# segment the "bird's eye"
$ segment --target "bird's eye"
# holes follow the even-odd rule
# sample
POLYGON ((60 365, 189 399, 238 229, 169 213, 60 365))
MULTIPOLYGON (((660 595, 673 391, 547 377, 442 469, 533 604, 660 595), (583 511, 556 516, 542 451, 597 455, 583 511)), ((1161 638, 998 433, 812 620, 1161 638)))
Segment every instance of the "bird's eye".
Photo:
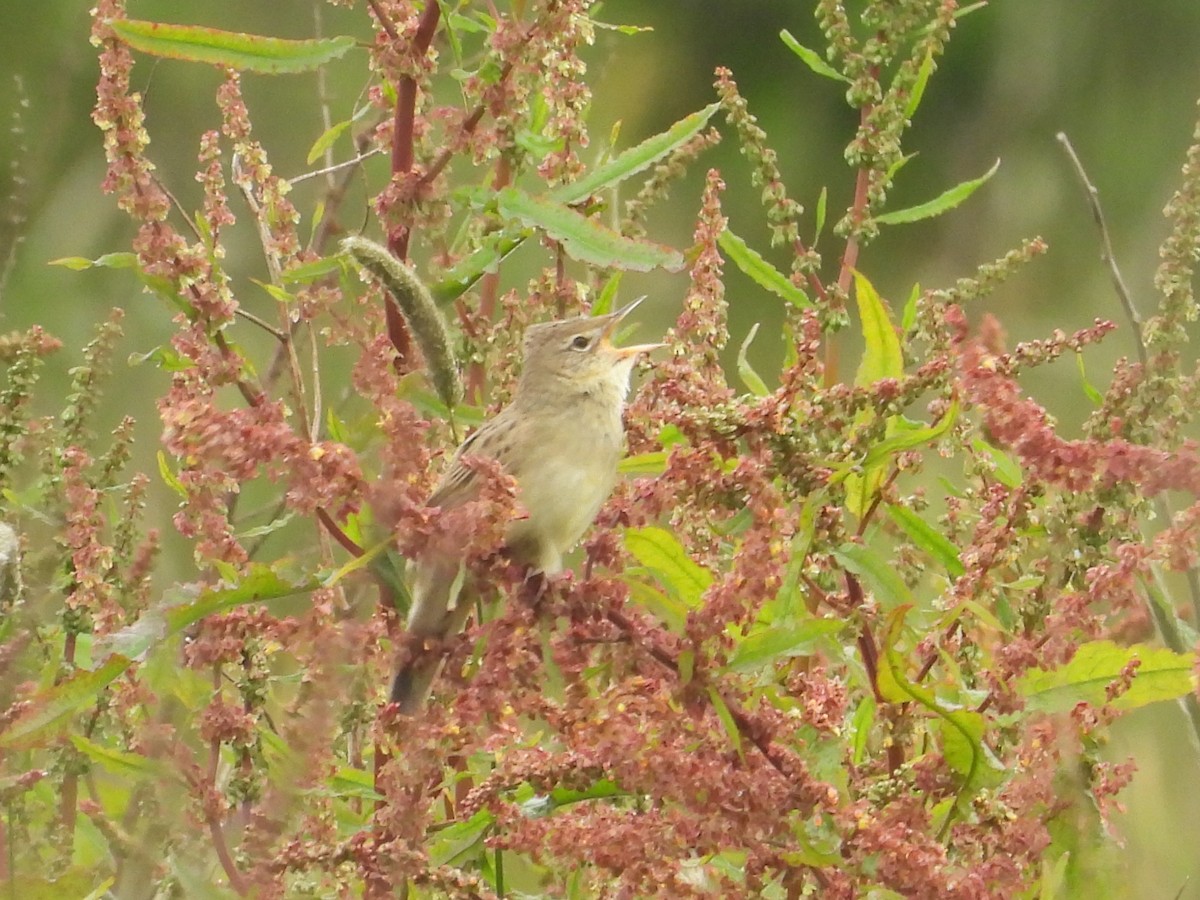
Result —
POLYGON ((581 350, 585 350, 589 348, 592 339, 585 335, 578 335, 572 339, 570 346, 572 349, 581 350))

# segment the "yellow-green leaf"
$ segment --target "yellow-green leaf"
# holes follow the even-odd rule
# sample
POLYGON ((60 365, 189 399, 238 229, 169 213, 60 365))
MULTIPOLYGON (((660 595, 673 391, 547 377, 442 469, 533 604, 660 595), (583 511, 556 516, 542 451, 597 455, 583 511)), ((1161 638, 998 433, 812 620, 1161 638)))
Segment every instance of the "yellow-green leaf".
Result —
POLYGON ((103 665, 94 670, 81 671, 31 698, 28 710, 9 725, 0 735, 0 748, 24 748, 36 745, 49 732, 57 733, 57 727, 72 715, 92 703, 99 694, 131 665, 131 659, 113 654, 103 665))
POLYGON ((685 549, 670 531, 654 526, 627 530, 624 537, 626 549, 636 558, 641 565, 653 571, 672 592, 690 608, 697 607, 704 592, 712 582, 713 576, 709 571, 692 560, 685 549))
POLYGON ((892 323, 889 312, 884 302, 869 280, 856 270, 854 276, 857 307, 860 315, 865 346, 864 355, 856 375, 855 384, 861 387, 869 386, 884 378, 900 379, 903 374, 903 358, 900 340, 892 323))
POLYGON ((1127 710, 1183 696, 1195 689, 1196 654, 1192 652, 1179 654, 1167 649, 1138 644, 1126 648, 1106 639, 1082 644, 1069 662, 1053 670, 1032 669, 1019 680, 1019 691, 1026 701, 1027 709, 1048 712, 1066 711, 1083 701, 1099 707, 1107 702, 1106 689, 1121 677, 1125 667, 1135 660, 1140 663, 1128 690, 1111 702, 1113 709, 1127 710))
POLYGON ((846 83, 852 83, 850 79, 827 63, 817 52, 800 44, 792 34, 785 29, 780 32, 780 36, 785 45, 791 50, 815 73, 821 76, 846 83))
POLYGON ((748 333, 739 350, 737 357, 737 370, 744 384, 755 396, 765 396, 770 393, 765 383, 753 368, 747 358, 747 352, 759 328, 759 323, 755 323, 748 333))
POLYGON ((813 304, 809 297, 786 276, 768 262, 759 254, 748 246, 745 241, 726 228, 718 238, 718 244, 728 258, 745 274, 760 286, 790 303, 797 308, 811 308, 813 304))
POLYGON ((207 63, 239 70, 273 74, 304 72, 315 69, 343 55, 356 44, 354 38, 346 36, 319 39, 291 40, 225 31, 199 26, 179 25, 128 19, 113 19, 108 23, 119 37, 132 48, 160 57, 207 63))
POLYGON ((879 224, 905 224, 937 216, 958 206, 994 175, 1000 164, 999 158, 986 173, 978 178, 963 182, 947 190, 937 197, 924 203, 904 209, 881 214, 875 217, 875 222, 879 224))
POLYGON ((497 203, 501 214, 526 226, 539 229, 561 244, 568 255, 579 261, 606 268, 645 271, 660 268, 676 271, 683 267, 684 261, 681 253, 669 247, 627 237, 601 223, 598 219, 586 216, 566 205, 546 197, 535 197, 517 188, 509 187, 498 192, 497 203))

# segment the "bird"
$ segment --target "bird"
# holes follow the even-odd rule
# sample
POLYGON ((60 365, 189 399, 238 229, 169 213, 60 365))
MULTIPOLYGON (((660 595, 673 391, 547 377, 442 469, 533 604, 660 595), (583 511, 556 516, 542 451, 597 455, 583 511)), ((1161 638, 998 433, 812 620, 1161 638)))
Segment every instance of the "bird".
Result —
MULTIPOLYGON (((460 444, 426 505, 449 511, 479 496, 481 475, 463 461, 475 457, 495 460, 517 483, 517 499, 526 514, 506 526, 504 552, 534 573, 551 576, 562 571, 564 555, 579 541, 612 491, 624 445, 623 411, 633 367, 640 355, 667 345, 656 343, 619 347, 612 342, 617 328, 646 297, 639 298, 615 313, 539 323, 527 328, 523 349, 523 365, 511 402, 460 444)), ((412 599, 406 625, 410 652, 397 668, 389 697, 401 713, 411 717, 423 709, 442 663, 442 654, 428 648, 462 629, 471 606, 470 592, 463 589, 463 559, 444 544, 413 559, 410 590, 412 599)))

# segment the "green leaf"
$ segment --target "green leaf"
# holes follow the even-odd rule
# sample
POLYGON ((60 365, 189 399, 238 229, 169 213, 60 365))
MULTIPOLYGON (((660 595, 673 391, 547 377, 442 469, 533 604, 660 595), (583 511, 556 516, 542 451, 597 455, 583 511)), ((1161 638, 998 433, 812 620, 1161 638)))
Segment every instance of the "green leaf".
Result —
POLYGON ((438 833, 437 839, 429 849, 429 859, 432 866, 460 865, 479 856, 484 850, 484 839, 495 823, 495 816, 490 810, 481 809, 465 821, 453 823, 438 833))
POLYGON ((566 253, 574 259, 601 267, 640 271, 649 271, 660 267, 676 272, 684 266, 683 255, 672 248, 626 237, 602 224, 595 217, 587 217, 560 202, 544 197, 535 197, 517 188, 507 187, 497 194, 498 209, 505 217, 518 220, 522 225, 539 229, 562 244, 566 253))
POLYGON ((116 774, 124 776, 153 776, 158 777, 169 776, 172 770, 163 762, 132 752, 119 750, 99 745, 79 735, 71 735, 70 740, 79 751, 93 761, 100 764, 116 774))
POLYGON ((874 696, 869 693, 863 697, 855 711, 852 720, 853 748, 852 762, 856 765, 862 765, 866 758, 872 728, 874 724, 877 706, 874 696))
POLYGON ((157 456, 160 476, 165 484, 182 498, 187 499, 188 495, 187 490, 179 479, 171 469, 165 453, 159 449, 157 456))
POLYGON ((732 262, 745 274, 761 287, 775 294, 798 308, 804 309, 813 307, 811 299, 787 277, 746 244, 742 239, 726 228, 718 237, 718 244, 732 262))
POLYGON ((936 440, 946 434, 957 419, 959 407, 957 398, 936 423, 929 426, 910 427, 907 420, 901 417, 894 417, 889 424, 894 426, 889 429, 890 436, 872 446, 864 458, 862 464, 864 468, 874 467, 899 453, 936 440))
POLYGON ((944 192, 936 198, 916 206, 881 214, 875 217, 875 222, 882 225, 905 224, 937 216, 958 206, 994 175, 1000 164, 1000 159, 983 175, 975 179, 963 182, 944 192))
POLYGON ((915 283, 903 310, 901 325, 901 333, 907 335, 915 325, 918 308, 918 304, 921 294, 919 283, 915 283))
POLYGON ((723 697, 716 687, 709 686, 707 692, 711 703, 738 757, 744 761, 741 733, 723 697))
POLYGON ((1090 382, 1086 374, 1084 358, 1082 352, 1076 351, 1076 356, 1077 368, 1080 376, 1082 388, 1085 394, 1095 407, 1099 407, 1103 405, 1104 401, 1103 395, 1090 382))
POLYGON ((323 155, 352 124, 362 118, 374 108, 368 104, 354 112, 351 118, 334 124, 319 136, 310 149, 306 158, 306 164, 310 165, 323 155))
POLYGON ((652 526, 638 529, 627 529, 624 536, 625 547, 641 565, 653 571, 672 592, 690 608, 698 607, 703 594, 714 580, 712 574, 689 557, 685 549, 670 531, 652 526))
POLYGON ((676 597, 670 596, 638 578, 639 570, 627 570, 623 579, 629 588, 631 602, 649 612, 666 625, 670 631, 681 634, 685 631, 688 613, 691 607, 676 597))
MULTIPOLYGON (((650 167, 700 132, 717 109, 719 104, 713 104, 673 124, 669 129, 619 154, 570 185, 558 188, 550 194, 553 199, 562 203, 576 202, 603 188, 609 187, 650 167)), ((445 273, 430 290, 439 306, 452 302, 473 286, 486 272, 491 271, 526 239, 528 232, 508 228, 489 236, 480 248, 445 273)))
MULTIPOLYGON (((223 581, 211 586, 186 585, 169 592, 163 603, 148 610, 134 623, 95 642, 97 647, 132 658, 139 658, 156 644, 179 633, 205 617, 245 605, 309 593, 329 584, 329 577, 316 575, 298 580, 286 578, 264 564, 252 564, 249 570, 232 584, 223 581)), ((351 562, 358 567, 365 565, 374 557, 369 551, 351 562)), ((377 556, 379 548, 371 548, 377 556)))
POLYGON ((943 755, 948 766, 962 778, 959 799, 985 785, 998 783, 1003 768, 983 744, 984 722, 982 715, 976 712, 952 708, 938 701, 932 691, 911 681, 906 674, 906 661, 897 648, 908 607, 903 606, 894 610, 889 616, 882 642, 876 686, 884 699, 893 703, 914 702, 939 718, 943 755))
MULTIPOLYGON (((855 385, 862 387, 868 387, 883 379, 900 379, 903 375, 903 355, 900 340, 893 325, 886 305, 869 280, 858 271, 854 271, 855 292, 864 338, 864 354, 856 374, 855 385)), ((889 453, 898 452, 894 450, 880 450, 878 446, 868 453, 868 458, 862 463, 862 474, 851 474, 846 477, 847 507, 860 519, 866 514, 883 481, 889 453)), ((870 410, 864 410, 855 416, 854 428, 858 430, 867 426, 876 414, 870 410)), ((885 428, 889 437, 896 429, 897 417, 890 417, 885 428)))
POLYGON ((187 26, 128 19, 111 19, 108 23, 119 37, 132 48, 160 57, 207 63, 239 70, 275 74, 310 71, 342 56, 356 44, 354 38, 347 36, 320 39, 290 40, 223 31, 199 26, 187 26))
POLYGON ((339 256, 324 257, 290 267, 281 273, 281 281, 286 284, 303 283, 310 283, 328 275, 341 271, 344 257, 339 256))
POLYGON ((331 796, 372 801, 384 800, 385 798, 375 790, 373 773, 350 767, 340 767, 326 780, 326 789, 331 796))
POLYGON ((583 200, 600 190, 614 185, 649 168, 700 132, 719 108, 719 104, 715 103, 678 121, 665 131, 651 137, 593 169, 573 183, 557 188, 551 193, 551 197, 561 203, 568 204, 583 200))
POLYGON ((818 197, 815 213, 815 230, 813 242, 814 247, 816 245, 823 231, 826 220, 827 212, 828 191, 826 187, 822 187, 821 191, 818 197))
POLYGON ((886 559, 877 552, 863 545, 846 543, 833 552, 833 556, 844 568, 870 583, 885 609, 911 606, 914 602, 911 592, 890 560, 886 559))
POLYGON ((0 749, 28 748, 37 745, 49 731, 58 734, 58 727, 69 717, 92 703, 103 690, 133 664, 130 658, 113 654, 97 669, 77 673, 30 698, 30 707, 15 719, 0 735, 0 749))
POLYGON ((82 270, 94 267, 117 268, 117 269, 132 268, 137 267, 137 255, 131 252, 113 252, 101 256, 93 261, 83 257, 64 257, 49 261, 48 265, 61 266, 76 271, 82 270))
POLYGON ((890 518, 909 538, 918 548, 923 550, 940 563, 947 571, 950 576, 956 578, 964 574, 965 570, 960 560, 958 548, 935 528, 912 510, 904 507, 889 505, 886 510, 890 518))
POLYGON ((618 472, 625 475, 660 475, 666 470, 666 466, 669 456, 669 451, 653 451, 624 458, 618 465, 618 472))
POLYGON ((1107 639, 1081 645, 1069 662, 1054 670, 1032 669, 1021 677, 1018 687, 1028 710, 1063 713, 1082 701, 1097 706, 1109 705, 1117 710, 1130 710, 1161 701, 1177 699, 1195 689, 1194 676, 1197 655, 1193 652, 1178 654, 1168 649, 1138 644, 1126 648, 1107 639), (1120 678, 1125 667, 1134 660, 1141 661, 1128 690, 1108 704, 1105 689, 1120 678))
POLYGON ((899 338, 893 325, 886 305, 869 280, 857 270, 854 274, 856 300, 861 321, 865 345, 864 354, 855 378, 855 386, 867 387, 885 378, 900 379, 903 375, 903 354, 899 338))
POLYGON ((759 323, 755 323, 748 333, 739 350, 737 357, 737 370, 743 382, 753 395, 760 396, 767 396, 770 392, 765 383, 752 367, 747 358, 747 352, 759 328, 759 323))
POLYGON ((981 438, 974 438, 971 443, 972 448, 979 454, 988 458, 994 466, 993 474, 1004 486, 1014 489, 1021 487, 1023 476, 1020 466, 1007 453, 993 446, 981 438))
POLYGON ((783 625, 773 625, 753 632, 738 642, 726 667, 726 671, 737 672, 761 669, 780 660, 808 654, 822 637, 836 633, 847 627, 844 621, 833 619, 810 618, 798 623, 783 625))
POLYGON ((800 44, 787 29, 781 31, 780 36, 784 44, 796 54, 813 72, 824 77, 850 84, 853 82, 846 76, 832 67, 816 52, 800 44))
POLYGON ((932 50, 929 50, 922 62, 916 80, 911 90, 909 99, 905 109, 905 118, 910 120, 919 107, 929 80, 934 68, 934 59, 932 50))

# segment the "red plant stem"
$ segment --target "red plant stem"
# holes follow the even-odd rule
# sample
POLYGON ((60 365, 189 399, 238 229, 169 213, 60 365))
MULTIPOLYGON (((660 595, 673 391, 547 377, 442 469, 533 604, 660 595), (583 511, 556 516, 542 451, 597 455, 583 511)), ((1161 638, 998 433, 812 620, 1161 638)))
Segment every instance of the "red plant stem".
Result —
POLYGON ((212 814, 208 812, 206 819, 212 841, 219 860, 229 882, 230 888, 240 896, 246 896, 249 889, 244 877, 237 868, 225 840, 221 825, 212 814))
POLYGON ((379 22, 382 29, 389 38, 393 41, 398 41, 398 36, 392 23, 380 6, 377 0, 368 0, 368 4, 374 14, 379 22))
MULTIPOLYGON (((417 86, 415 78, 410 75, 404 75, 397 84, 397 97, 393 122, 392 173, 393 179, 399 179, 412 172, 415 159, 415 137, 414 133, 417 86)), ((413 56, 423 56, 431 44, 440 16, 440 4, 432 2, 426 4, 413 40, 412 51, 413 56)), ((406 260, 411 230, 406 227, 402 227, 389 234, 389 249, 401 260, 406 260)))
MULTIPOLYGON (((415 156, 415 143, 414 132, 417 85, 414 76, 406 75, 401 78, 397 86, 397 99, 393 119, 392 177, 394 181, 408 176, 413 168, 415 156)), ((389 340, 401 361, 412 356, 412 341, 407 324, 394 301, 389 298, 385 302, 385 318, 389 340)), ((412 53, 421 57, 429 48, 440 17, 440 3, 430 1, 426 5, 413 40, 412 53)), ((401 261, 407 260, 411 229, 406 225, 389 231, 388 248, 401 261)), ((386 18, 380 15, 376 5, 372 4, 385 31, 393 40, 397 39, 396 32, 388 27, 386 18)))
POLYGON ((317 508, 316 513, 318 520, 335 541, 356 558, 362 556, 364 550, 346 534, 323 508, 317 508))

